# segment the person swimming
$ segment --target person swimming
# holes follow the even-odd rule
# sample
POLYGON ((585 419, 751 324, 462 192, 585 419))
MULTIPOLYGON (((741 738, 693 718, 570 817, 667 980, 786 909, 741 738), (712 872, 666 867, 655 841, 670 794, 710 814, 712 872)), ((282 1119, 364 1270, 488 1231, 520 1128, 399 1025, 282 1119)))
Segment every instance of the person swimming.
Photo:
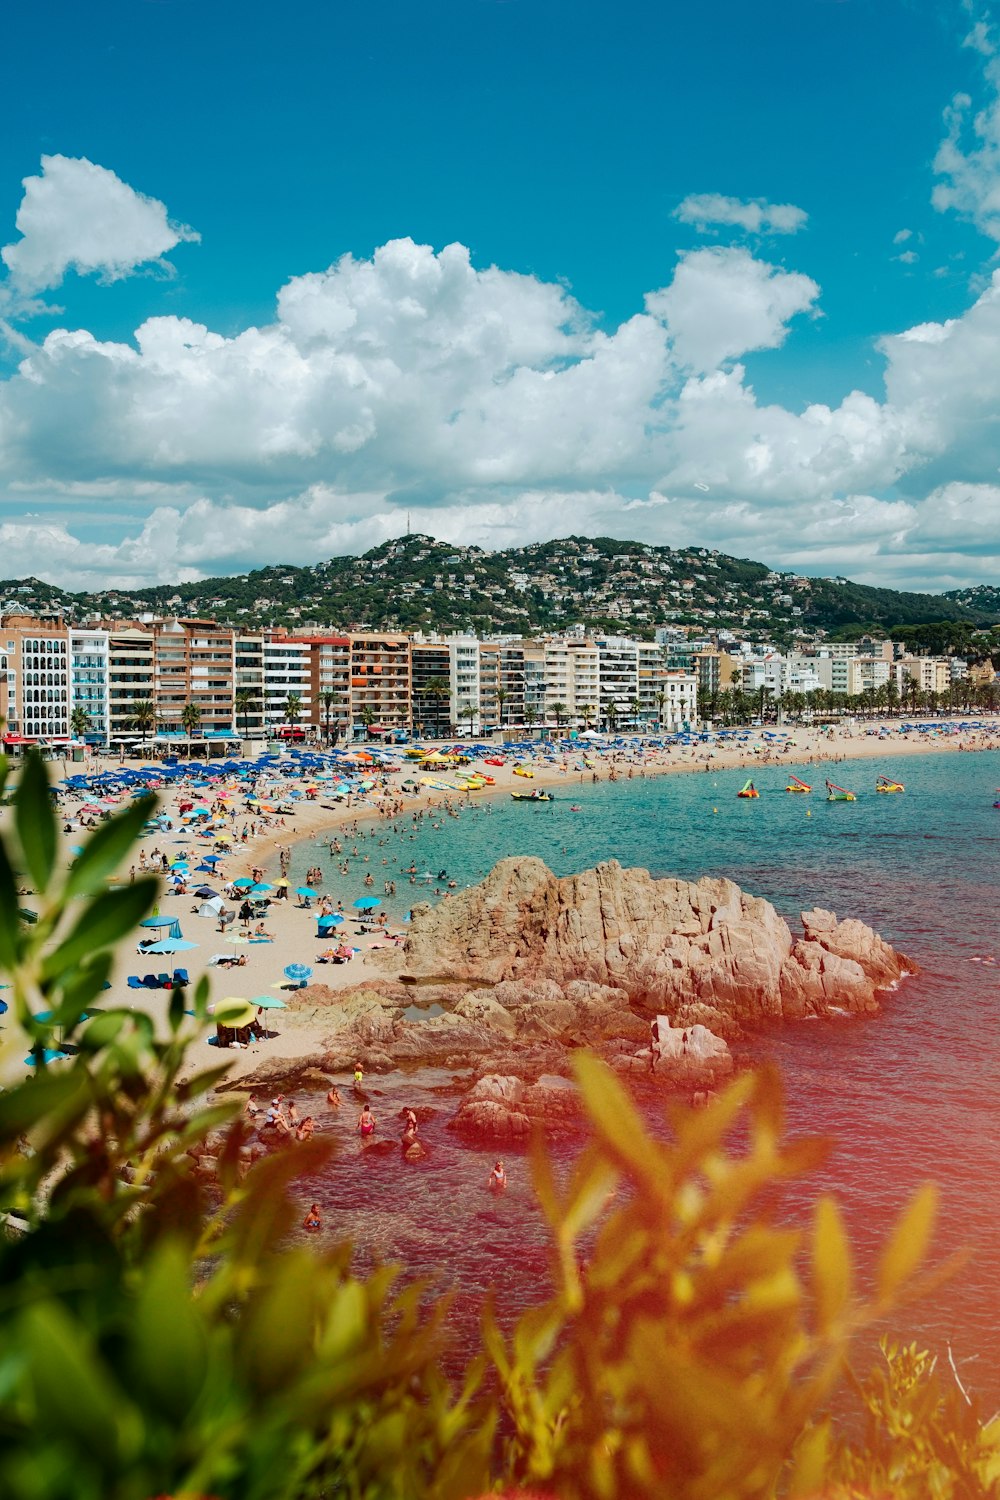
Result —
POLYGON ((502 1160, 497 1160, 491 1172, 488 1182, 489 1189, 494 1193, 501 1193, 507 1188, 507 1177, 502 1160))
POLYGON ((371 1111, 370 1106, 366 1103, 362 1108, 356 1128, 363 1140, 372 1136, 378 1123, 371 1111))
POLYGON ((303 1229, 314 1232, 321 1230, 320 1205, 313 1203, 302 1222, 303 1229))

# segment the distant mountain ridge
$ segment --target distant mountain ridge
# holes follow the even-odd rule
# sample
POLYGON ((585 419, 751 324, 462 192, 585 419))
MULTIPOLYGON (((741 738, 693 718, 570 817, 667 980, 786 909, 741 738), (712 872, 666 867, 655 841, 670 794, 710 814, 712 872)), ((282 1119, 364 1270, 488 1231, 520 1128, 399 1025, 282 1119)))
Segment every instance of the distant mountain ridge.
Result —
POLYGON ((959 590, 943 596, 904 592, 769 569, 765 564, 701 547, 675 548, 607 538, 572 537, 494 552, 446 543, 418 533, 388 541, 359 556, 340 556, 309 566, 275 565, 238 575, 136 589, 73 593, 35 579, 0 581, 0 604, 5 611, 60 610, 73 622, 94 613, 128 620, 144 613, 206 616, 244 627, 277 626, 414 631, 529 632, 562 630, 578 623, 589 630, 643 635, 668 622, 720 626, 792 639, 799 632, 900 628, 945 620, 987 626, 1000 618, 1000 589, 959 590))

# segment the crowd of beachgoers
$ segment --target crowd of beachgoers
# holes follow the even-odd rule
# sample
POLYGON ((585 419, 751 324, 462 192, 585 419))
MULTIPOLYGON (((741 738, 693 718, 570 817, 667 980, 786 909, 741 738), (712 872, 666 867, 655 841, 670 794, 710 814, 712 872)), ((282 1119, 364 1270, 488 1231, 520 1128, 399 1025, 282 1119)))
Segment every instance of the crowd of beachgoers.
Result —
MULTIPOLYGON (((598 781, 734 767, 825 765, 864 757, 992 748, 1000 746, 1000 724, 989 718, 929 723, 902 721, 831 727, 751 728, 666 737, 585 735, 556 741, 542 740, 294 748, 247 759, 129 763, 97 757, 83 766, 67 765, 53 786, 69 863, 80 848, 86 831, 133 798, 157 798, 123 881, 150 870, 162 876, 163 895, 132 949, 118 953, 109 999, 162 1018, 172 985, 193 986, 204 973, 213 976, 216 1034, 192 1049, 191 1068, 203 1067, 220 1046, 232 1058, 234 1078, 250 1071, 263 1049, 276 1058, 302 1048, 301 1034, 290 1040, 281 1033, 280 1014, 290 989, 319 982, 336 991, 363 981, 370 952, 405 942, 407 902, 447 898, 456 886, 446 871, 419 871, 408 863, 407 841, 493 795, 523 797, 598 781), (293 886, 292 846, 307 840, 311 862, 293 886)), ((23 1064, 21 1058, 4 1059, 5 1076, 23 1064)))

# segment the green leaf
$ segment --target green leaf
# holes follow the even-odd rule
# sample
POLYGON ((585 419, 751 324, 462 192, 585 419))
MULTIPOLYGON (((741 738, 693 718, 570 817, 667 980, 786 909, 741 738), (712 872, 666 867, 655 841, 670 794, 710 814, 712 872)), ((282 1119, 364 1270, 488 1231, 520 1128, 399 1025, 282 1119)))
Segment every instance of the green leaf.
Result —
POLYGON ((18 915, 19 903, 16 881, 4 841, 0 838, 0 968, 9 973, 18 965, 22 928, 18 915))
POLYGON ((936 1219, 939 1193, 935 1183, 927 1182, 919 1188, 895 1225, 880 1259, 878 1271, 878 1288, 880 1300, 889 1302, 919 1265, 928 1247, 936 1219))
POLYGON ((0 1144, 12 1145, 20 1135, 28 1131, 42 1119, 60 1112, 71 1103, 84 1105, 91 1097, 82 1076, 76 1069, 56 1073, 45 1073, 13 1089, 0 1093, 0 1144))
POLYGON ((154 879, 145 879, 120 888, 109 890, 89 902, 69 935, 43 962, 42 971, 44 979, 51 979, 66 972, 80 962, 85 956, 111 946, 132 931, 151 907, 158 891, 158 882, 154 879))
POLYGON ((834 1199, 824 1195, 817 1203, 814 1218, 812 1256, 812 1265, 816 1307, 816 1319, 818 1331, 824 1334, 830 1332, 842 1314, 850 1298, 852 1277, 850 1249, 839 1207, 834 1199))
POLYGON ((119 866, 131 846, 139 836, 149 816, 150 798, 137 799, 98 828, 87 841, 82 854, 77 857, 70 870, 65 887, 65 896, 89 895, 103 889, 108 878, 119 866))
POLYGON ((90 1345, 82 1329, 56 1303, 41 1303, 28 1308, 22 1321, 23 1350, 35 1390, 41 1445, 45 1443, 44 1430, 68 1434, 104 1464, 117 1467, 137 1446, 139 1435, 133 1409, 90 1345))
POLYGON ((15 821, 18 837, 32 881, 40 893, 47 889, 54 866, 57 846, 57 832, 45 765, 37 752, 30 752, 24 764, 15 800, 15 821))
POLYGON ((641 1117, 619 1081, 607 1066, 588 1053, 580 1052, 572 1059, 587 1112, 597 1132, 622 1166, 638 1183, 654 1187, 659 1191, 660 1184, 656 1175, 657 1154, 648 1137, 641 1117))
POLYGON ((139 1296, 131 1331, 135 1367, 146 1388, 155 1398, 156 1404, 176 1419, 183 1418, 197 1399, 203 1387, 208 1364, 206 1331, 192 1296, 189 1261, 177 1242, 168 1242, 157 1250, 148 1269, 139 1296))

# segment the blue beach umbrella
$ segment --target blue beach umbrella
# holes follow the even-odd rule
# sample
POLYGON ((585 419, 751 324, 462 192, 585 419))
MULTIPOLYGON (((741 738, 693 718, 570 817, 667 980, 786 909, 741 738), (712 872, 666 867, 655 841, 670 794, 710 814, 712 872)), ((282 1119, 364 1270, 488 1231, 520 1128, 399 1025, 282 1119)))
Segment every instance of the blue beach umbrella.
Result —
POLYGON ((232 885, 237 888, 244 889, 248 889, 254 887, 254 882, 247 877, 240 877, 232 882, 232 885))
POLYGON ((294 981, 303 981, 311 977, 313 971, 311 967, 298 963, 294 963, 285 967, 283 971, 286 977, 294 981))
POLYGON ((167 937, 149 946, 144 952, 155 954, 166 954, 192 950, 198 946, 189 940, 173 937, 167 937))
POLYGON ((314 893, 312 887, 300 887, 296 889, 295 894, 304 897, 311 897, 314 893))
MULTIPOLYGON (((42 1050, 42 1061, 46 1064, 71 1055, 62 1050, 46 1048, 42 1050)), ((34 1053, 30 1053, 24 1060, 26 1066, 33 1067, 38 1065, 39 1060, 34 1053)))
POLYGON ((260 882, 250 887, 250 893, 255 895, 265 893, 273 889, 272 885, 265 882, 260 882))
POLYGON ((361 897, 352 904, 356 910, 369 910, 379 906, 381 902, 380 898, 368 897, 361 897))

